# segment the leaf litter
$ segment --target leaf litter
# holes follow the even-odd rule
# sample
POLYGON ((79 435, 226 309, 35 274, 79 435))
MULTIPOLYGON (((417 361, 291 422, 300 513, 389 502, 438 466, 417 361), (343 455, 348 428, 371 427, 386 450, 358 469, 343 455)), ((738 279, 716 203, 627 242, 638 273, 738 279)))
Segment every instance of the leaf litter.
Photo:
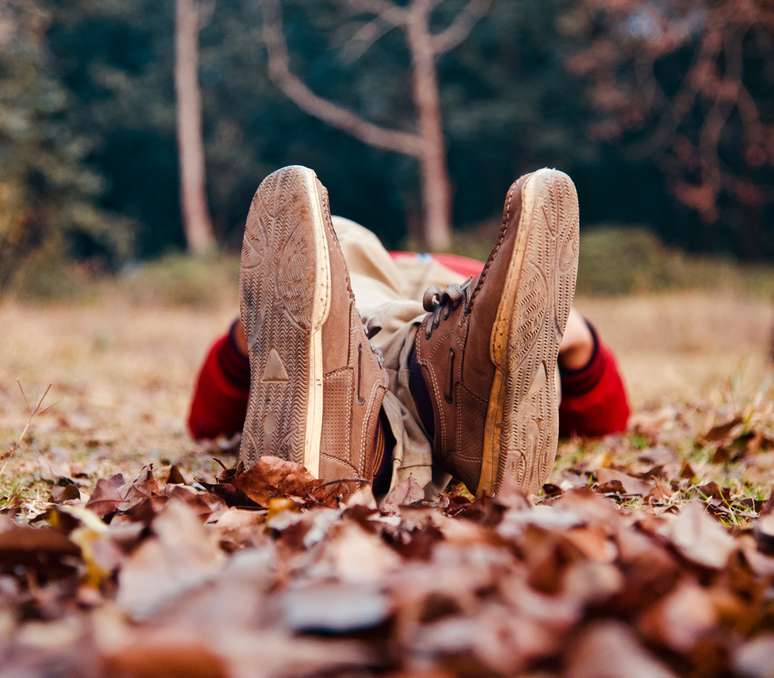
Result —
MULTIPOLYGON (((231 315, 175 318, 179 341, 159 341, 158 318, 127 339, 114 335, 115 347, 103 356, 92 351, 70 309, 56 330, 32 332, 23 324, 23 339, 52 340, 46 351, 17 351, 29 366, 10 365, 0 392, 0 429, 4 437, 0 494, 0 676, 287 676, 314 675, 471 676, 475 675, 588 676, 771 676, 774 665, 774 504, 770 498, 774 465, 774 393, 770 384, 753 399, 738 398, 726 387, 693 403, 638 410, 627 435, 563 443, 555 471, 539 496, 527 499, 511 488, 496 499, 476 499, 460 484, 431 500, 415 482, 400 485, 378 503, 363 483, 320 483, 292 464, 267 458, 250 474, 223 468, 216 476, 211 458, 189 442, 181 423, 199 348, 231 315), (34 403, 12 386, 18 371, 34 403), (53 388, 32 419, 29 415, 50 382, 53 388), (63 365, 60 354, 77 361, 63 365)), ((227 441, 207 451, 217 455, 234 444, 227 441)), ((51 322, 51 315, 35 313, 35 322, 51 322)))
MULTIPOLYGON (((288 676, 305 675, 568 675, 572 676, 771 675, 774 620, 773 501, 762 503, 747 526, 728 530, 699 497, 674 506, 654 491, 660 481, 682 483, 662 469, 680 464, 657 453, 660 469, 600 469, 582 486, 562 481, 562 472, 535 504, 510 487, 498 498, 474 498, 458 485, 432 501, 409 482, 399 485, 379 503, 361 483, 323 483, 294 463, 264 456, 252 470, 224 469, 210 482, 186 478, 178 467, 161 474, 148 467, 129 480, 118 474, 98 481, 90 496, 54 493, 45 512, 27 521, 0 516, 0 675, 45 675, 55 667, 58 675, 128 675, 288 676), (626 500, 632 496, 650 498, 631 506, 626 500)), ((564 470, 581 478, 583 469, 564 470)))

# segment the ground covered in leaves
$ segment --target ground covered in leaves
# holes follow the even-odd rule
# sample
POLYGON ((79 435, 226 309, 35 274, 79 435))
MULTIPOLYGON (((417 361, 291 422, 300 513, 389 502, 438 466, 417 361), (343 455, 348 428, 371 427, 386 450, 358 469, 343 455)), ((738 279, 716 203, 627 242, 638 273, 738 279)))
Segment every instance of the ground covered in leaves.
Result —
POLYGON ((764 354, 769 314, 736 301, 667 299, 587 303, 585 309, 618 352, 636 406, 630 433, 601 440, 564 442, 555 472, 539 496, 526 498, 510 487, 499 498, 474 500, 460 484, 433 498, 413 484, 400 485, 377 504, 367 487, 313 480, 299 467, 268 457, 246 474, 236 469, 226 441, 206 451, 189 443, 182 424, 188 392, 206 342, 227 324, 230 311, 0 308, 4 328, 0 423, 0 675, 183 675, 222 676, 369 675, 773 676, 774 668, 774 388, 764 354))

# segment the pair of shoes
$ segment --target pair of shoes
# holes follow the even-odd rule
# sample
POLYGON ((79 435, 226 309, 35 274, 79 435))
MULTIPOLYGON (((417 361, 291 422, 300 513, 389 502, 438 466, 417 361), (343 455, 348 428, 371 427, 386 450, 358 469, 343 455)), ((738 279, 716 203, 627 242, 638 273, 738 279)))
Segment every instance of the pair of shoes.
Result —
MULTIPOLYGON (((427 314, 417 331, 411 359, 412 390, 424 395, 417 400, 422 420, 433 443, 433 464, 457 477, 478 494, 494 494, 508 481, 529 492, 539 489, 554 463, 558 432, 557 354, 574 293, 578 254, 578 202, 571 179, 559 171, 543 169, 518 179, 508 191, 499 235, 480 275, 461 286, 427 291, 424 301, 427 314)), ((379 413, 388 381, 378 355, 373 352, 356 309, 344 259, 331 223, 327 193, 310 169, 289 166, 267 177, 256 192, 246 223, 241 262, 241 319, 247 333, 251 373, 251 388, 239 459, 249 467, 262 455, 273 455, 301 463, 315 476, 330 480, 355 478, 372 481, 382 462, 385 440, 379 413)))

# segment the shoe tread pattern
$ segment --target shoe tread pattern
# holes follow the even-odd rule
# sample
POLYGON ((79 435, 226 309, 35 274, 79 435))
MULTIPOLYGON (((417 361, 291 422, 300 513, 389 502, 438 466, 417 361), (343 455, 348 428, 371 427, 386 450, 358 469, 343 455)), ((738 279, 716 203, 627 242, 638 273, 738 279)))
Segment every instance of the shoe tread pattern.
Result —
POLYGON ((507 476, 528 493, 537 491, 549 475, 554 463, 558 437, 558 395, 556 367, 559 347, 574 296, 577 268, 579 211, 576 192, 571 180, 564 173, 544 169, 530 178, 533 203, 524 207, 529 211, 522 216, 520 227, 529 227, 513 316, 509 330, 501 450, 498 462, 496 488, 500 487, 507 476))
POLYGON ((310 384, 310 340, 313 306, 312 292, 315 284, 315 244, 311 224, 309 199, 302 174, 296 168, 286 168, 266 177, 256 192, 247 218, 242 250, 240 315, 248 339, 251 385, 239 459, 249 468, 260 456, 273 455, 299 463, 304 463, 304 440, 310 384), (266 366, 270 357, 275 363, 278 355, 287 376, 286 380, 270 378, 277 370, 275 366, 266 366))

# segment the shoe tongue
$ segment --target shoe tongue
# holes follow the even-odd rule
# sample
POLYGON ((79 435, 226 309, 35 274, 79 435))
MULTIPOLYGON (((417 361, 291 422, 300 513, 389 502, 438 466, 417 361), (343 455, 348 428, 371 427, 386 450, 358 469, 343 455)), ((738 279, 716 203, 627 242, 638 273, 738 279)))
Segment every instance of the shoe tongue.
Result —
POLYGON ((374 496, 378 498, 387 494, 390 488, 392 477, 393 456, 395 444, 395 439, 391 432, 387 418, 383 410, 379 416, 379 423, 377 427, 374 457, 377 461, 374 470, 374 474, 372 485, 374 496))
POLYGON ((409 386, 422 423, 431 441, 434 439, 434 416, 431 397, 426 384, 419 364, 416 358, 415 349, 413 346, 409 359, 409 386))

